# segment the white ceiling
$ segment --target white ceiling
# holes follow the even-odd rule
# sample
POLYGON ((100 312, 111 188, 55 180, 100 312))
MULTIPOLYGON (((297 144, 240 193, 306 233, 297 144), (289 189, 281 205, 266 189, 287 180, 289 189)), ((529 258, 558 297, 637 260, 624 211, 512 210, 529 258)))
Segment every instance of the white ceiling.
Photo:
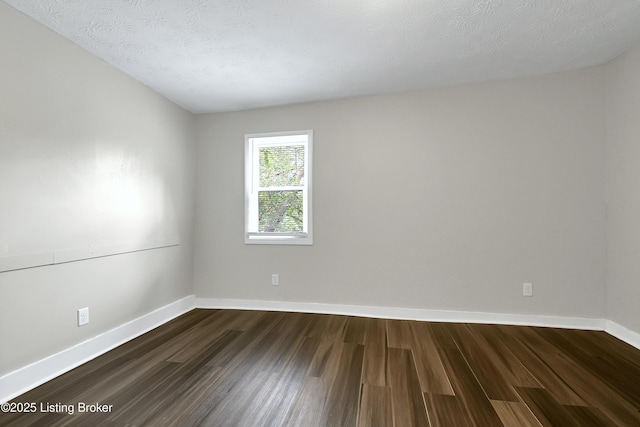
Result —
POLYGON ((410 90, 438 86, 525 76, 574 69, 607 62, 640 40, 640 0, 4 0, 10 4, 194 113, 236 110, 267 106, 410 90))

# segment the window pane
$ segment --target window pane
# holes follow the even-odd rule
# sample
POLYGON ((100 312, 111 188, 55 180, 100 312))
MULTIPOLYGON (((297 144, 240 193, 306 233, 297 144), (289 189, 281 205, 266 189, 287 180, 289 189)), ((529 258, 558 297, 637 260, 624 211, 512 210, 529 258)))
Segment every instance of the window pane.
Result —
POLYGON ((291 145, 287 146, 259 147, 260 169, 260 187, 285 186, 293 186, 302 185, 304 174, 304 145, 291 145))
POLYGON ((292 191, 260 191, 258 195, 259 215, 259 232, 303 232, 303 194, 302 190, 296 190, 292 191))

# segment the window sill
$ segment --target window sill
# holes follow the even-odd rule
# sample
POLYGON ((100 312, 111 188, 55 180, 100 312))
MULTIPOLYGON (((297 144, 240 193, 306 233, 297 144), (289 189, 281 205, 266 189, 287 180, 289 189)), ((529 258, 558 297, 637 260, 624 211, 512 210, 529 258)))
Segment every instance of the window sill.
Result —
POLYGON ((278 245, 312 245, 313 243, 311 235, 307 233, 298 233, 294 234, 284 233, 245 233, 245 244, 255 244, 278 245))

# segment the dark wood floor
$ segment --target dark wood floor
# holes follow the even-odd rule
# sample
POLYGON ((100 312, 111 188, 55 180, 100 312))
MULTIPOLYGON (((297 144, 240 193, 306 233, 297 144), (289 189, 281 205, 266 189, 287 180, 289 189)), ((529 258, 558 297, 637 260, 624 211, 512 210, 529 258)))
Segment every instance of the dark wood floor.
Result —
POLYGON ((224 310, 194 310, 88 363, 13 400, 74 409, 74 414, 60 413, 0 414, 0 425, 157 426, 480 426, 640 426, 640 351, 602 332, 491 325, 431 323, 310 314, 224 310), (78 413, 79 403, 112 405, 110 413, 78 413))

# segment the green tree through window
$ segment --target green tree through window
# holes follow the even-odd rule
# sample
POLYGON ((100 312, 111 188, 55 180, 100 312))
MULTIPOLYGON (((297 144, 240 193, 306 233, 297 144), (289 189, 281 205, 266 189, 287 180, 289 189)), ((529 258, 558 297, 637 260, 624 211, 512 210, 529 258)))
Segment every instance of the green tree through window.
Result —
POLYGON ((259 232, 303 232, 303 199, 304 171, 304 145, 286 146, 263 147, 259 148, 260 167, 260 187, 264 189, 258 193, 259 216, 259 232), (276 189, 276 188, 298 187, 300 189, 276 189))

